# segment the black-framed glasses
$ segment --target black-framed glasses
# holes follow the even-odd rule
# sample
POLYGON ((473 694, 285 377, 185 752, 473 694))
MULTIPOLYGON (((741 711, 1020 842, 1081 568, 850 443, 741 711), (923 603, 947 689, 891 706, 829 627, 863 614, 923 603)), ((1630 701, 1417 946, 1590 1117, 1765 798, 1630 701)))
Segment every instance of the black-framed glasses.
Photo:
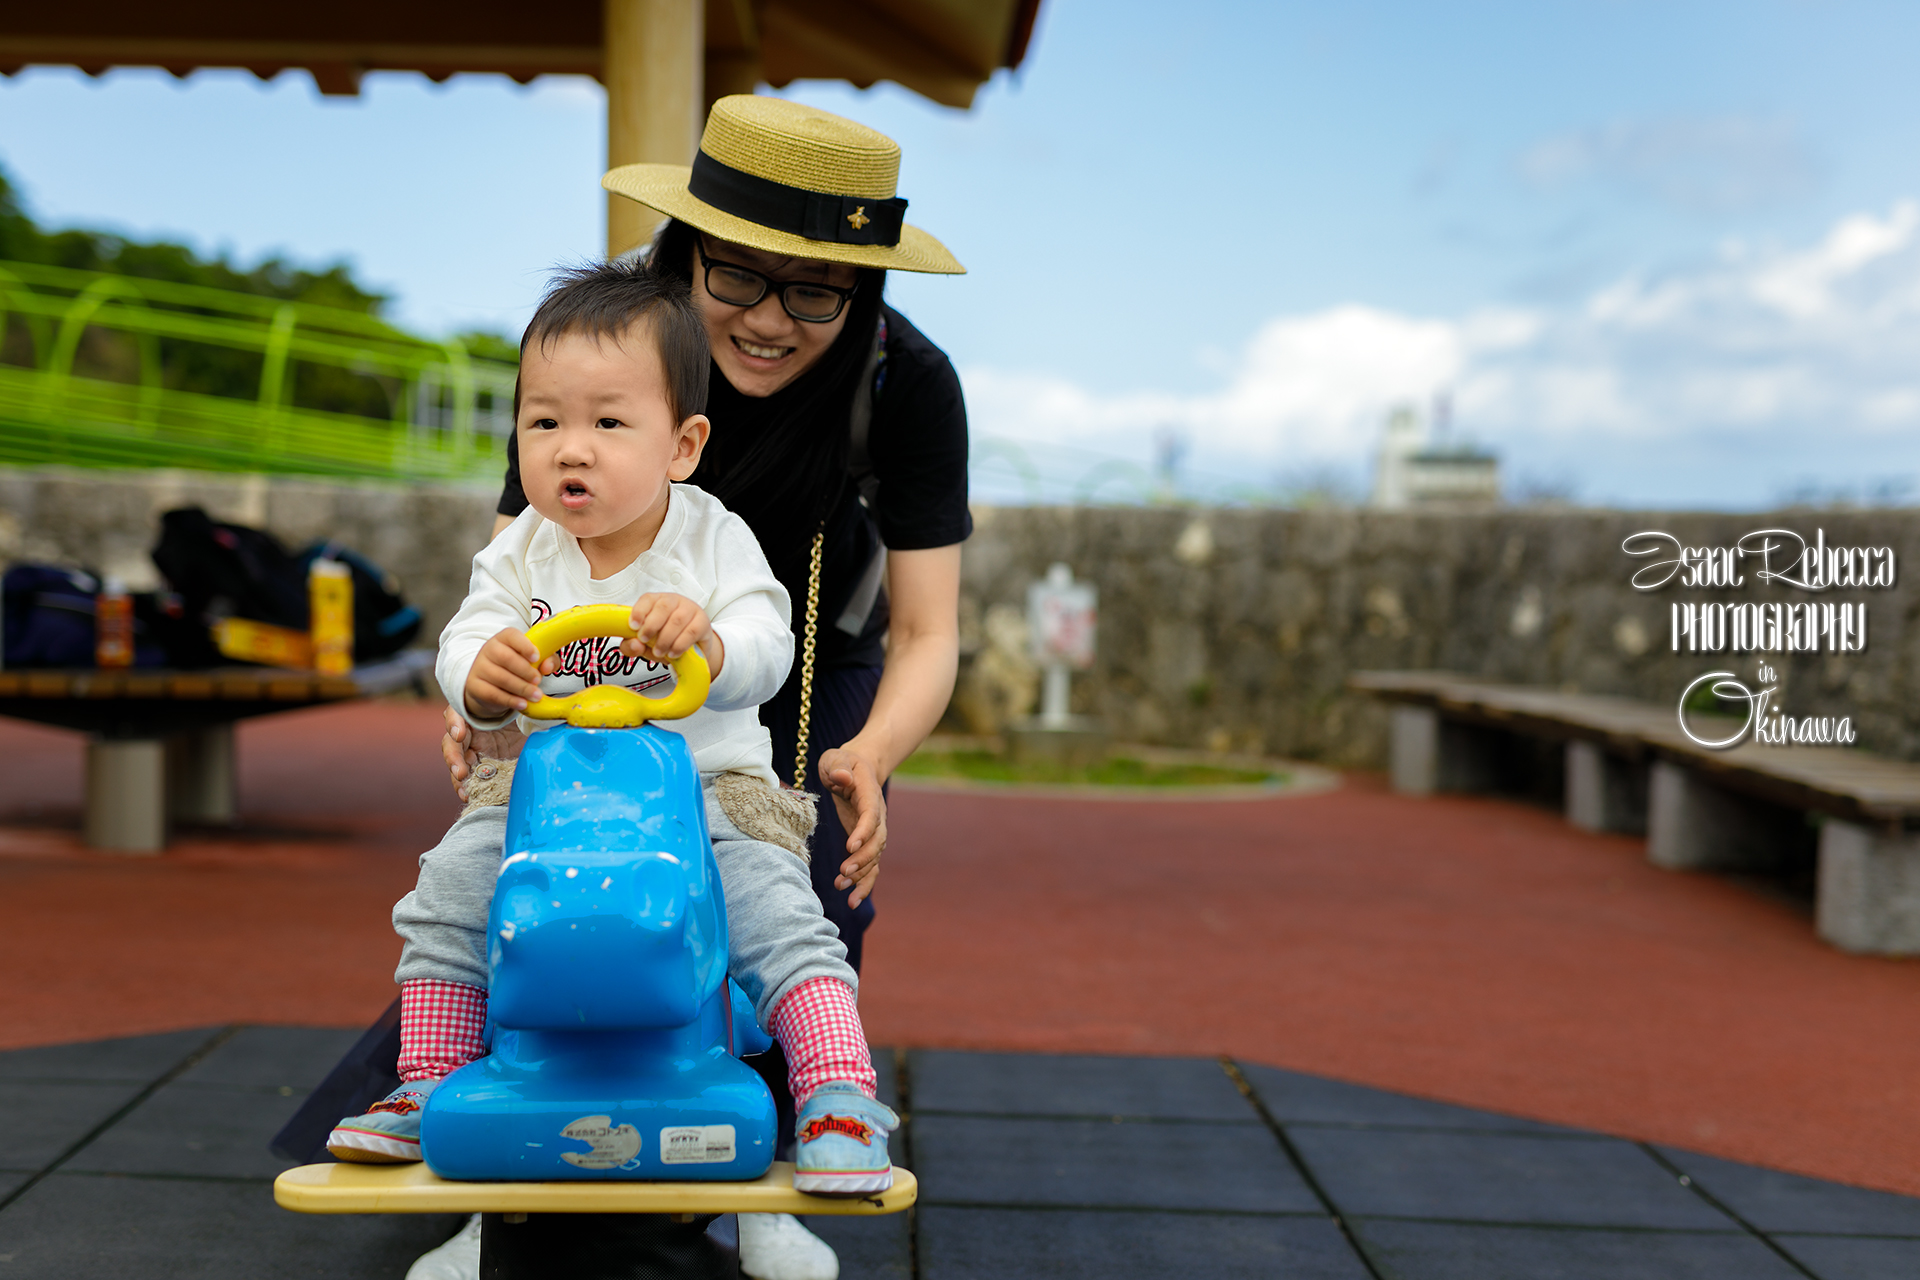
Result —
POLYGON ((703 266, 706 291, 718 301, 743 308, 754 307, 771 291, 777 291, 786 312, 797 320, 810 323, 827 323, 838 317, 859 286, 844 289, 820 283, 780 281, 747 267, 710 258, 701 243, 699 251, 703 266))

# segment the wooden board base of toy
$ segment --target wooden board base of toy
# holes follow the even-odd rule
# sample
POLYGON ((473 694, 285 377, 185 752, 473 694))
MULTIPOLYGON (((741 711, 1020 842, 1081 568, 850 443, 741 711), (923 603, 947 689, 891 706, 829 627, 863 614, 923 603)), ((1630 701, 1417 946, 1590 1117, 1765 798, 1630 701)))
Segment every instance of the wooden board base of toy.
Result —
POLYGON ((784 1213, 816 1215, 874 1215, 904 1211, 917 1200, 917 1181, 911 1172, 895 1165, 893 1186, 884 1192, 848 1197, 811 1195, 793 1189, 793 1165, 777 1161, 763 1178, 747 1182, 461 1182, 441 1179, 422 1163, 382 1165, 338 1163, 304 1165, 283 1172, 275 1181, 275 1200, 283 1208, 306 1213, 529 1213, 666 1214, 784 1213))

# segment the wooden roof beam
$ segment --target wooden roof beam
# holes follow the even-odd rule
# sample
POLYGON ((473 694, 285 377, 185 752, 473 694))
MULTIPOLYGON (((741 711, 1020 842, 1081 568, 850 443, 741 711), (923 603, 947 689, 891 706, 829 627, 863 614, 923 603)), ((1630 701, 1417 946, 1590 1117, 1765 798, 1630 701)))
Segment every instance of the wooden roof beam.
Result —
POLYGON ((244 68, 267 80, 288 68, 311 68, 318 83, 325 67, 323 93, 357 93, 360 77, 372 70, 421 71, 440 81, 456 73, 500 73, 525 84, 541 74, 602 75, 602 51, 598 44, 582 46, 420 44, 262 40, 157 39, 134 37, 20 37, 0 34, 0 66, 74 65, 93 75, 121 66, 155 66, 180 77, 202 68, 244 68))
MULTIPOLYGON (((801 78, 845 79, 864 89, 881 80, 891 80, 944 105, 967 109, 980 83, 991 74, 998 56, 983 68, 978 58, 872 4, 846 0, 769 0, 762 12, 762 72, 769 83, 779 87, 801 78)), ((1000 0, 1010 18, 1015 8, 1012 0, 1000 0)))
POLYGON ((750 0, 706 0, 705 12, 706 24, 702 105, 708 109, 718 98, 738 93, 752 93, 761 79, 760 22, 750 0))

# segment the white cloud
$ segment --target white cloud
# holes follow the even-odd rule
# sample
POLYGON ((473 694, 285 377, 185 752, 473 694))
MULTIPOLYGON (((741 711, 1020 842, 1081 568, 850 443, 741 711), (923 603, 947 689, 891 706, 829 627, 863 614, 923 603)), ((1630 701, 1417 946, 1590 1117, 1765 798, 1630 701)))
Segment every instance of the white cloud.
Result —
POLYGON ((1752 296, 1791 317, 1810 318, 1822 315, 1833 307, 1833 288, 1877 260, 1899 252, 1912 242, 1915 229, 1920 226, 1920 205, 1908 200, 1897 205, 1887 219, 1858 215, 1841 220, 1821 243, 1805 253, 1787 255, 1752 278, 1752 296))
POLYGON ((1389 407, 1450 393, 1461 429, 1527 467, 1578 475, 1620 500, 1703 501, 1726 488, 1687 487, 1686 466, 1739 481, 1745 501, 1758 502, 1814 476, 1920 473, 1920 285, 1920 203, 1908 200, 1881 212, 1849 215, 1811 244, 1764 252, 1747 247, 1683 273, 1618 281, 1561 310, 1482 310, 1455 317, 1418 317, 1355 304, 1268 321, 1241 349, 1217 391, 1200 395, 1104 394, 1059 378, 970 369, 963 374, 977 430, 1004 438, 1147 457, 1154 432, 1176 427, 1193 443, 1195 465, 1228 466, 1256 486, 1287 470, 1330 465, 1362 470, 1389 407), (1637 471, 1631 459, 1651 449, 1695 462, 1637 471))
MULTIPOLYGON (((964 378, 972 419, 980 430, 1015 439, 1057 444, 1107 445, 1169 427, 1178 428, 1213 451, 1232 451, 1255 457, 1303 456, 1319 460, 1344 457, 1370 440, 1379 415, 1397 402, 1422 401, 1459 378, 1477 333, 1472 324, 1410 317, 1350 304, 1312 315, 1271 320, 1245 345, 1225 387, 1215 394, 1185 397, 1151 393, 1104 397, 1064 380, 1038 375, 1004 375, 988 369, 967 369, 964 378)), ((1511 315, 1488 324, 1489 342, 1511 341, 1517 321, 1511 315)))

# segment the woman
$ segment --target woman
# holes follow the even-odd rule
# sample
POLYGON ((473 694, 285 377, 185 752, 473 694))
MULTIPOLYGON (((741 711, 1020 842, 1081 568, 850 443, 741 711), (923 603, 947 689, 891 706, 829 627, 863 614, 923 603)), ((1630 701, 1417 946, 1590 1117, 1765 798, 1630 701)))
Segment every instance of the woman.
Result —
MULTIPOLYGON (((650 250, 651 265, 689 281, 714 354, 708 414, 714 429, 694 482, 746 519, 792 598, 797 660, 788 684, 762 711, 780 771, 824 799, 813 843, 814 884, 858 971, 880 858, 888 843, 884 784, 939 720, 951 696, 956 670, 960 544, 972 530, 966 503, 966 420, 958 381, 946 357, 881 299, 888 269, 959 274, 963 269, 935 239, 901 221, 906 201, 894 198, 900 150, 886 137, 840 117, 775 98, 736 96, 715 103, 694 166, 632 165, 609 172, 602 185, 670 216, 650 250)), ((832 1251, 789 1219, 742 1223, 742 1267, 767 1280, 833 1275, 832 1251)), ((457 786, 480 756, 516 754, 517 741, 475 732, 450 708, 444 750, 457 786)), ((512 447, 495 533, 526 506, 512 447)), ((782 1105, 782 1133, 792 1124, 783 1063, 758 1063, 782 1105)))

